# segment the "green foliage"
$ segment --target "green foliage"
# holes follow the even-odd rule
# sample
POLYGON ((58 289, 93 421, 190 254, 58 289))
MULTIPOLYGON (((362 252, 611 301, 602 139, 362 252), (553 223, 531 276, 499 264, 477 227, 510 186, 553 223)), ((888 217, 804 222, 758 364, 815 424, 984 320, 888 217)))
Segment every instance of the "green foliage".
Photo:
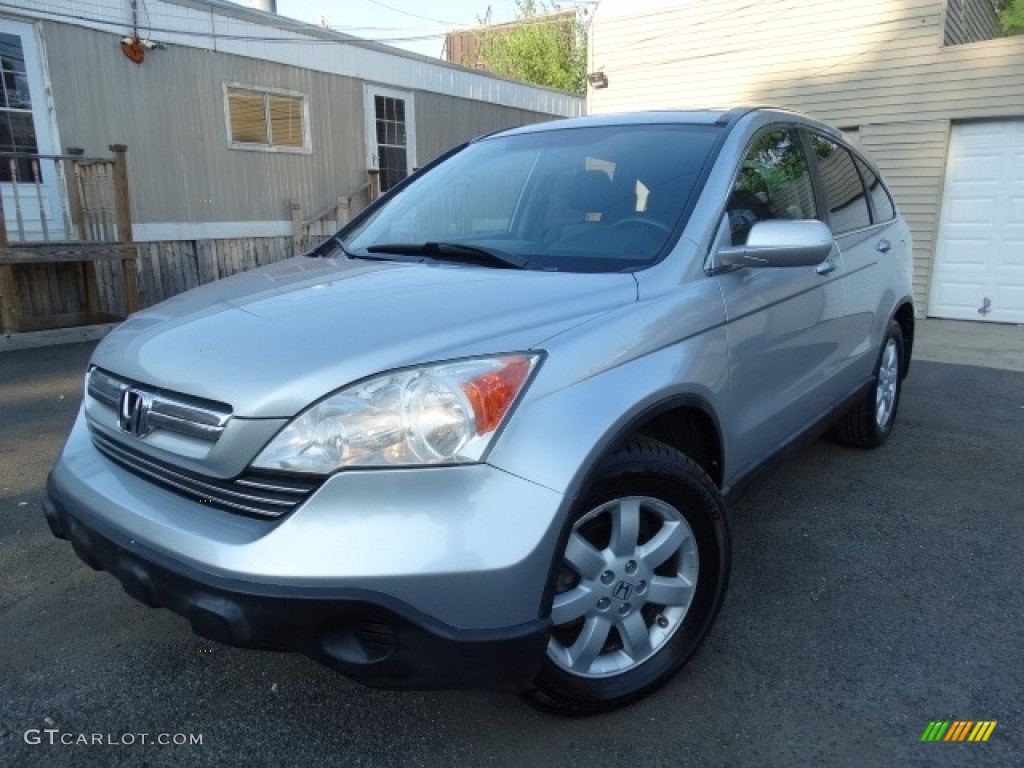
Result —
POLYGON ((1000 19, 1000 23, 1004 32, 1009 35, 1024 33, 1024 0, 1003 0, 999 3, 1000 19))
POLYGON ((517 0, 517 23, 505 26, 484 26, 478 34, 479 57, 488 70, 496 74, 544 86, 580 94, 584 94, 586 69, 586 38, 583 26, 572 13, 552 16, 558 9, 541 0, 517 0))

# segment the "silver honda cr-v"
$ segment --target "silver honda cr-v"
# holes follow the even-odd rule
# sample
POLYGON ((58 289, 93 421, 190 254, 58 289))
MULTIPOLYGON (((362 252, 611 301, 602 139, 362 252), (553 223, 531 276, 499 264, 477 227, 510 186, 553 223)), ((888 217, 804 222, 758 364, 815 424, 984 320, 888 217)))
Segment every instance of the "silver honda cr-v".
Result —
POLYGON ((99 344, 88 368, 82 410, 50 477, 45 507, 50 526, 91 566, 112 572, 135 599, 181 613, 199 634, 233 645, 300 651, 366 684, 392 687, 484 685, 522 691, 546 709, 575 715, 623 705, 663 684, 697 649, 722 603, 731 561, 724 499, 786 448, 829 429, 840 441, 867 449, 884 443, 893 425, 913 340, 910 236, 877 169, 837 131, 805 117, 780 110, 738 109, 725 112, 654 113, 568 120, 498 133, 462 146, 400 184, 315 252, 201 287, 133 316, 99 344))

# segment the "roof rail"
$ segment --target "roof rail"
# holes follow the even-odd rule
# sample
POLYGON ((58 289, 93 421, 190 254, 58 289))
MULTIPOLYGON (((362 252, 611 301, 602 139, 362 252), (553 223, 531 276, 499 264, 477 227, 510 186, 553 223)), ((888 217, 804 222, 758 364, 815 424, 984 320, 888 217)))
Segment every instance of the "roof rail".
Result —
POLYGON ((715 123, 717 125, 730 125, 749 113, 756 111, 767 110, 782 112, 807 117, 805 114, 788 108, 774 105, 762 104, 764 105, 749 105, 732 108, 722 114, 715 123))

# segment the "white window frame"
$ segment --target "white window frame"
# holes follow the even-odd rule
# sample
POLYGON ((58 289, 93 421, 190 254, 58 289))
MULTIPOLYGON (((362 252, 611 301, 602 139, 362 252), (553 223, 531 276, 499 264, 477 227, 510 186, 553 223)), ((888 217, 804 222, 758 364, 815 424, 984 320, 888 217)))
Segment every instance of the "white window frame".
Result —
MULTIPOLYGON (((0 21, 0 32, 20 38, 25 64, 31 102, 31 109, 38 153, 43 155, 60 153, 60 142, 51 95, 52 91, 41 24, 2 17, 0 21)), ((58 212, 67 209, 64 188, 58 183, 52 163, 42 162, 40 169, 47 209, 50 236, 57 239, 67 236, 58 212)), ((10 222, 16 208, 8 201, 4 208, 4 215, 10 222)), ((9 182, 0 182, 0 193, 9 196, 13 187, 9 182)), ((26 191, 29 201, 35 197, 26 191)))
POLYGON ((364 121, 367 170, 379 170, 379 158, 377 150, 376 127, 375 96, 381 96, 400 99, 405 102, 406 148, 407 173, 411 174, 417 166, 416 151, 415 116, 414 92, 393 89, 366 83, 364 87, 364 121))
MULTIPOLYGON (((309 115, 309 98, 305 93, 292 90, 225 81, 222 85, 222 99, 224 114, 227 144, 230 149, 279 153, 302 154, 312 154, 310 122, 309 115), (303 137, 303 147, 292 147, 269 144, 238 142, 232 140, 232 128, 228 95, 229 89, 250 91, 256 93, 287 96, 302 99, 303 137)), ((270 116, 266 113, 265 118, 270 132, 270 116)), ((268 100, 266 109, 270 110, 268 100)))

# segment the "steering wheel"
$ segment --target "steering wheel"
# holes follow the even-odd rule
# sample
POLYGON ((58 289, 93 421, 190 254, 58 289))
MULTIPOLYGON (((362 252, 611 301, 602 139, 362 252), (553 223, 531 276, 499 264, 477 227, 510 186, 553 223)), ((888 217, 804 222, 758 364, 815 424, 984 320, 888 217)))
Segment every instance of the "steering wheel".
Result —
POLYGON ((616 221, 610 226, 615 227, 637 225, 653 228, 658 230, 666 235, 670 235, 672 231, 671 227, 658 220, 635 216, 631 216, 616 221))

